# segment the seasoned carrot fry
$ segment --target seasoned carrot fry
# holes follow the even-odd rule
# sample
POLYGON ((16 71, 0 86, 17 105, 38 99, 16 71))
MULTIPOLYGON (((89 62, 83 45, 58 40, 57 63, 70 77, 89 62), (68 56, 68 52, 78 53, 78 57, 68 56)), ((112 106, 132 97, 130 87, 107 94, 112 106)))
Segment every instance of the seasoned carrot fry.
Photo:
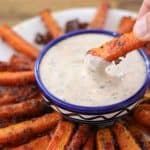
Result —
POLYGON ((84 146, 83 145, 83 150, 91 150, 95 149, 94 146, 95 146, 94 139, 95 141, 95 137, 94 133, 91 133, 86 142, 84 146))
POLYGON ((112 61, 117 59, 122 56, 124 56, 129 52, 136 49, 140 48, 144 46, 149 42, 145 41, 141 41, 136 38, 132 32, 128 33, 127 33, 119 37, 115 38, 108 42, 107 42, 100 47, 99 48, 95 48, 89 51, 88 50, 88 54, 92 54, 91 55, 100 57, 108 61, 112 61))
POLYGON ((15 49, 13 50, 15 50, 28 56, 33 59, 36 59, 38 55, 39 51, 35 48, 29 43, 26 41, 14 31, 7 25, 3 24, 5 25, 1 25, 0 28, 0 37, 7 43, 15 49))
POLYGON ((21 72, 0 72, 0 85, 21 85, 30 83, 34 83, 35 82, 34 73, 33 71, 23 71, 21 72))
POLYGON ((114 126, 114 132, 117 139, 118 145, 119 143, 120 150, 141 150, 141 149, 134 139, 130 133, 126 128, 127 127, 125 127, 120 123, 116 123, 114 126))
POLYGON ((103 28, 107 17, 108 11, 110 6, 108 0, 103 0, 100 4, 96 11, 96 13, 92 21, 91 20, 91 25, 90 23, 89 28, 98 29, 102 29, 103 28))
POLYGON ((50 35, 52 35, 53 38, 56 38, 64 34, 64 32, 62 30, 59 26, 57 22, 52 15, 49 10, 43 10, 40 14, 41 17, 50 35))
POLYGON ((46 150, 46 149, 48 145, 50 140, 50 136, 46 135, 45 136, 39 137, 33 140, 28 143, 21 145, 17 147, 11 148, 6 148, 6 150, 46 150))
POLYGON ((0 90, 0 106, 5 105, 6 105, 19 102, 24 101, 24 100, 33 98, 39 95, 39 91, 37 87, 35 86, 37 85, 33 85, 32 84, 28 85, 14 86, 13 85, 13 89, 12 86, 7 87, 5 86, 1 87, 0 90))
POLYGON ((33 136, 37 135, 38 134, 46 131, 49 130, 55 126, 61 118, 61 116, 57 113, 50 113, 52 114, 47 114, 43 116, 26 121, 3 128, 0 129, 0 144, 3 145, 9 144, 13 144, 21 142, 24 142, 29 139, 33 136))
POLYGON ((135 119, 140 123, 148 127, 150 127, 150 104, 142 104, 136 107, 138 108, 135 108, 134 115, 135 119))
POLYGON ((65 121, 63 121, 59 123, 57 127, 55 133, 54 131, 54 135, 53 135, 48 147, 47 148, 46 150, 65 150, 66 145, 67 145, 73 132, 75 125, 73 123, 65 121))
POLYGON ((38 114, 42 112, 46 106, 45 105, 43 101, 42 103, 42 99, 30 99, 32 100, 28 100, 20 103, 8 105, 0 107, 0 120, 5 119, 9 119, 15 117, 15 118, 20 117, 31 116, 29 117, 36 115, 34 114, 38 114))
POLYGON ((99 129, 97 132, 96 138, 97 150, 115 150, 114 145, 113 138, 111 132, 109 128, 104 128, 106 129, 99 129))
POLYGON ((128 17, 124 16, 126 17, 122 17, 119 25, 118 32, 118 33, 122 34, 131 32, 136 21, 136 20, 129 16, 128 17))
POLYGON ((80 125, 78 129, 72 139, 68 147, 67 146, 67 150, 77 150, 81 148, 85 143, 91 131, 90 130, 90 126, 83 124, 81 125, 80 125))

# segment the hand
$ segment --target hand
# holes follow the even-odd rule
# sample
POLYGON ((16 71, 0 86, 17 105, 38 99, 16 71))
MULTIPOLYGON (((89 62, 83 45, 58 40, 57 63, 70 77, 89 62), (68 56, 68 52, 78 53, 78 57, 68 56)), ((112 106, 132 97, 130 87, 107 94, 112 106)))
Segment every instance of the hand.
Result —
POLYGON ((148 41, 150 41, 150 0, 144 0, 144 1, 138 15, 137 20, 134 27, 133 31, 134 33, 137 37, 138 38, 141 40, 148 41))

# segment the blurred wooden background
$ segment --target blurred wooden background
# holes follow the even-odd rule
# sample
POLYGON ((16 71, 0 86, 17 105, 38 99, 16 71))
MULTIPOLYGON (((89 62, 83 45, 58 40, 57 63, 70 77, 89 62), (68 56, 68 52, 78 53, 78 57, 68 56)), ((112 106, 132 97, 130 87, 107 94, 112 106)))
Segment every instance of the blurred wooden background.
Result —
MULTIPOLYGON (((0 0, 0 24, 5 22, 11 25, 17 24, 17 23, 26 19, 33 16, 37 15, 37 13, 41 10, 45 8, 51 8, 52 11, 58 10, 62 10, 68 8, 75 7, 79 7, 96 6, 101 1, 99 0, 0 0)), ((134 11, 138 11, 143 0, 110 0, 110 2, 114 8, 119 8, 126 9, 134 11)))

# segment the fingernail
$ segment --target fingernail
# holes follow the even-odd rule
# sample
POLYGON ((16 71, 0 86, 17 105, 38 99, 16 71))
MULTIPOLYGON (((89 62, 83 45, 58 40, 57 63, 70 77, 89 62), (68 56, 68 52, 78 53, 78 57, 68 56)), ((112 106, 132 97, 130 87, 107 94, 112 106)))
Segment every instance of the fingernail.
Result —
POLYGON ((147 33, 148 28, 147 25, 146 17, 145 16, 143 17, 137 21, 134 27, 134 33, 135 33, 137 37, 142 38, 144 38, 147 33))

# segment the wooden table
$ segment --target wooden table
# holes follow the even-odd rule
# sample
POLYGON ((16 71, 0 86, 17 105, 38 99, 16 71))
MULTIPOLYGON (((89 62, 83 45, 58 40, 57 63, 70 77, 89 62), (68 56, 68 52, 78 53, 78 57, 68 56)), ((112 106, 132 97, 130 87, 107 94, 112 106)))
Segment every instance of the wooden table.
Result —
MULTIPOLYGON (((0 24, 5 23, 12 25, 19 23, 19 22, 31 17, 37 15, 39 11, 45 8, 49 8, 53 11, 57 10, 61 10, 73 7, 82 7, 97 6, 100 0, 0 0, 0 24)), ((110 2, 113 8, 119 8, 126 9, 134 11, 138 11, 143 0, 110 0, 110 2)))

